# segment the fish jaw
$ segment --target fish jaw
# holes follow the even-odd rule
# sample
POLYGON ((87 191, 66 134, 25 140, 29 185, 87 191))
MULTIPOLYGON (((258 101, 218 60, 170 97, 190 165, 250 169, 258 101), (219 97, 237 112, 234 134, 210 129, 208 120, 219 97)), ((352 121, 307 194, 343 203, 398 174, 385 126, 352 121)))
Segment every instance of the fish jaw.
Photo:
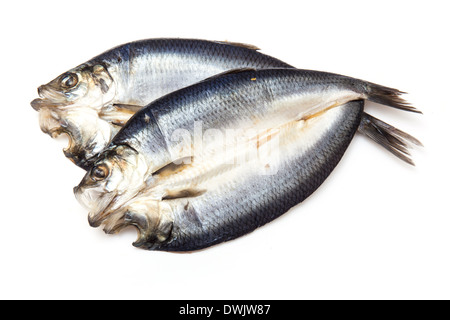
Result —
POLYGON ((90 211, 88 216, 88 220, 91 227, 98 227, 105 220, 108 215, 107 209, 114 199, 116 198, 117 194, 113 192, 105 193, 101 193, 94 189, 80 189, 80 187, 75 187, 74 192, 77 200, 86 207, 94 208, 94 210, 90 211), (95 206, 93 204, 95 200, 95 206))
POLYGON ((119 223, 110 218, 110 221, 114 223, 114 225, 106 223, 104 231, 108 234, 112 225, 115 232, 126 226, 133 226, 137 229, 138 235, 136 240, 133 244, 133 246, 149 250, 154 249, 169 239, 172 231, 174 218, 173 218, 171 205, 166 202, 147 197, 144 195, 132 199, 125 207, 125 213, 120 218, 119 223))
POLYGON ((49 83, 44 85, 39 86, 37 91, 38 91, 39 98, 33 100, 30 104, 34 110, 39 111, 43 108, 60 107, 64 107, 70 105, 74 103, 73 98, 70 93, 66 93, 56 88, 54 83, 57 82, 57 78, 49 83))
POLYGON ((158 248, 158 246, 169 239, 172 231, 174 218, 173 218, 171 206, 167 203, 145 195, 139 195, 126 203, 119 209, 99 219, 93 217, 89 215, 89 222, 92 227, 97 227, 103 224, 103 231, 108 234, 114 234, 119 232, 126 227, 132 226, 136 228, 137 232, 137 239, 133 242, 133 246, 149 250, 158 248))
POLYGON ((33 109, 40 112, 41 108, 58 107, 64 106, 64 104, 56 102, 47 101, 47 100, 40 98, 36 98, 38 99, 35 99, 30 103, 33 109))

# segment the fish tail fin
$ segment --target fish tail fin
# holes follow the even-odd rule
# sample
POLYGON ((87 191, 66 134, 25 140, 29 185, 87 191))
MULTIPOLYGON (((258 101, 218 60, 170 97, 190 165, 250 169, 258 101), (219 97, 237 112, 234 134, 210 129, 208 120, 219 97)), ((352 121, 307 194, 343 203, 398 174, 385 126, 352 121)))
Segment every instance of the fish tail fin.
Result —
POLYGON ((410 157, 409 149, 414 145, 419 146, 423 146, 419 140, 408 134, 376 118, 364 112, 358 130, 361 133, 365 135, 377 143, 402 160, 414 166, 414 163, 410 157))
POLYGON ((421 114, 422 112, 409 104, 406 100, 401 97, 401 95, 407 93, 396 89, 387 87, 372 83, 369 83, 367 90, 367 100, 378 103, 395 108, 411 112, 419 113, 421 114))

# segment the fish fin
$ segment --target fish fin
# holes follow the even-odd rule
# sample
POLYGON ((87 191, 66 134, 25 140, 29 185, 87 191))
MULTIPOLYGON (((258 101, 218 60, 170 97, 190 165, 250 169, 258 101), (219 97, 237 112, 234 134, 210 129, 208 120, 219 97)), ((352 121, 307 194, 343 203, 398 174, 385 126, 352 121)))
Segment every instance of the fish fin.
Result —
POLYGON ((130 117, 134 115, 136 112, 143 108, 143 106, 127 104, 113 104, 115 105, 110 105, 103 107, 99 113, 99 116, 104 120, 110 122, 115 125, 121 127, 128 121, 130 117))
POLYGON ((185 166, 190 164, 194 161, 192 156, 187 156, 189 157, 184 157, 174 161, 168 164, 154 172, 154 173, 151 175, 160 177, 172 175, 185 169, 185 166))
POLYGON ((365 135, 377 143, 402 160, 414 166, 414 163, 410 157, 409 149, 412 145, 423 146, 419 140, 408 134, 364 112, 358 129, 358 131, 365 135))
POLYGON ((125 112, 127 111, 130 113, 135 113, 144 107, 144 106, 128 104, 116 104, 112 105, 118 110, 121 110, 125 112))
POLYGON ((403 110, 422 114, 422 112, 409 104, 407 101, 400 96, 406 93, 396 89, 387 87, 372 83, 369 83, 367 90, 368 90, 367 95, 368 95, 367 100, 378 103, 395 108, 403 110))
POLYGON ((176 190, 166 191, 166 193, 163 197, 162 200, 169 200, 173 199, 186 198, 197 197, 205 193, 207 191, 203 189, 189 188, 186 189, 176 190))
POLYGON ((261 50, 260 48, 254 45, 243 43, 238 42, 222 41, 213 41, 220 44, 232 45, 233 46, 240 47, 248 49, 258 51, 256 50, 261 50))

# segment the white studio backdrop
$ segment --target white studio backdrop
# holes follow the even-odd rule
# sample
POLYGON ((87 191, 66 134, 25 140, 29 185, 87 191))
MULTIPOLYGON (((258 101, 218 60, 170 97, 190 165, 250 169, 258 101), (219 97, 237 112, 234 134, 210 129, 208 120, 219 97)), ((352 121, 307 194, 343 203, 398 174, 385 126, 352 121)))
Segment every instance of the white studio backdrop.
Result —
POLYGON ((1 23, 2 37, 0 89, 2 93, 1 157, 2 181, 0 194, 2 198, 0 244, 0 299, 387 299, 450 298, 450 232, 448 152, 448 123, 450 116, 447 94, 449 86, 448 37, 449 24, 444 1, 378 1, 374 4, 358 1, 159 1, 78 1, 69 3, 58 1, 3 2, 1 23), (36 88, 69 69, 112 47, 133 40, 160 37, 196 38, 250 43, 260 47, 262 52, 276 57, 297 67, 339 73, 400 89, 409 93, 406 98, 425 114, 411 114, 369 103, 366 109, 372 114, 420 139, 425 147, 412 153, 417 167, 410 167, 362 136, 357 135, 335 171, 311 197, 278 219, 244 237, 194 253, 184 254, 145 251, 131 246, 137 234, 131 229, 117 235, 107 235, 88 226, 87 213, 74 198, 72 190, 85 174, 62 155, 67 139, 52 140, 39 130, 38 115, 28 104, 37 96, 36 88))

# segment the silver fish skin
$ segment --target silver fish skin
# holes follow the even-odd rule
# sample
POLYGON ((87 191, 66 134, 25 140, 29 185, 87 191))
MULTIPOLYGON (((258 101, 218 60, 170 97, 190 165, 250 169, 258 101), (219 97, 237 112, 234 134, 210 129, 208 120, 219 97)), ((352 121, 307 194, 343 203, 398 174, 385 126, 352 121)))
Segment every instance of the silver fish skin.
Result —
POLYGON ((137 111, 152 101, 166 94, 214 75, 234 68, 263 68, 274 67, 287 68, 291 66, 277 59, 258 52, 255 46, 237 43, 189 39, 149 39, 128 43, 115 47, 64 73, 45 85, 40 86, 38 90, 40 98, 31 102, 32 107, 40 113, 40 125, 42 131, 54 137, 64 133, 70 137, 69 147, 64 150, 65 155, 80 167, 87 169, 91 163, 87 161, 103 150, 125 122, 137 111))
MULTIPOLYGON (((135 114, 115 137, 74 191, 78 200, 89 209, 89 222, 94 228, 104 224, 109 231, 119 230, 124 223, 135 225, 148 225, 139 230, 151 229, 166 219, 147 219, 145 206, 147 202, 138 202, 141 207, 140 214, 130 216, 126 208, 129 202, 148 192, 152 185, 152 178, 173 162, 193 155, 194 160, 203 151, 192 150, 192 139, 174 139, 174 132, 184 131, 195 137, 195 124, 200 123, 204 132, 208 130, 253 130, 260 133, 280 128, 291 122, 308 123, 316 118, 328 120, 312 130, 321 134, 309 134, 307 139, 299 138, 303 145, 309 146, 326 144, 321 137, 331 137, 336 129, 331 124, 342 114, 333 112, 353 101, 366 100, 381 102, 391 107, 406 108, 410 107, 400 96, 400 91, 364 81, 340 75, 309 70, 287 69, 254 70, 236 71, 214 77, 164 96, 135 114)), ((205 197, 209 194, 208 190, 194 186, 180 190, 179 186, 156 198, 158 206, 165 206, 168 194, 171 199, 205 197)), ((312 179, 323 181, 337 162, 325 160, 329 165, 327 170, 322 167, 312 179)), ((344 148, 332 149, 330 156, 314 156, 315 160, 340 158, 344 148)), ((321 182, 309 186, 296 201, 302 200, 319 186, 321 182)), ((352 115, 351 127, 357 129, 361 122, 361 116, 352 115)), ((306 161, 302 168, 307 171, 318 164, 306 161)), ((348 133, 341 146, 347 145, 354 132, 348 133)), ((223 229, 225 233, 230 232, 229 239, 237 236, 234 231, 223 229)), ((162 243, 170 237, 156 233, 162 243)), ((137 243, 151 243, 150 237, 143 236, 146 240, 137 243)), ((154 235, 154 231, 142 233, 154 235)), ((304 133, 310 132, 307 125, 304 133)), ((163 229, 167 231, 169 223, 163 229)), ((191 247, 187 244, 180 247, 191 247)))

